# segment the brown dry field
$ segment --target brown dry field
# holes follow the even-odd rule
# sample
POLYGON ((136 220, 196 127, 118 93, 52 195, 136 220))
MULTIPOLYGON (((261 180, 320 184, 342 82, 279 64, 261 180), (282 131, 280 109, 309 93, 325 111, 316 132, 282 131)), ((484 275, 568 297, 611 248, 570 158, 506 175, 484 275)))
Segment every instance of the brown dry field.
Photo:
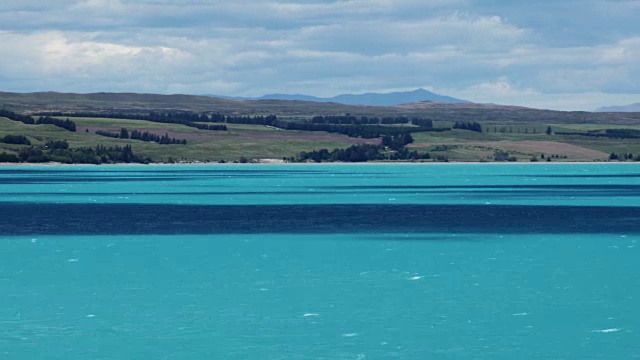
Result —
MULTIPOLYGON (((490 148, 501 149, 512 152, 537 154, 537 153, 566 155, 575 158, 605 158, 609 155, 607 153, 567 143, 548 141, 526 140, 519 141, 507 140, 502 141, 475 141, 453 142, 438 142, 437 145, 449 145, 476 146, 490 148)), ((421 148, 428 147, 436 144, 419 143, 408 145, 413 148, 421 148)))

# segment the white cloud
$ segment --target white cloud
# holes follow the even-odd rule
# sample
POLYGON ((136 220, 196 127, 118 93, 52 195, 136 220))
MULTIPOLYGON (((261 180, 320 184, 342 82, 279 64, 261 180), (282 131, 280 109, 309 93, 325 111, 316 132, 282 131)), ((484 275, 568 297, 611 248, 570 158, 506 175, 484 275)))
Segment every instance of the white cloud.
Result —
POLYGON ((543 93, 530 88, 524 88, 513 84, 506 78, 500 78, 495 81, 474 85, 464 89, 434 89, 432 90, 448 93, 454 96, 480 103, 492 103, 522 106, 536 108, 572 111, 583 110, 591 111, 607 105, 623 105, 638 102, 640 98, 638 94, 631 93, 623 94, 610 94, 597 91, 565 93, 543 93))
POLYGON ((640 16, 639 1, 571 0, 541 0, 534 4, 496 1, 481 5, 471 0, 380 0, 294 1, 244 0, 229 2, 198 0, 62 0, 53 3, 42 0, 7 0, 0 3, 0 45, 5 50, 0 60, 0 76, 5 81, 3 90, 124 91, 211 93, 234 95, 258 95, 271 92, 294 92, 325 96, 348 92, 384 91, 425 87, 441 89, 447 94, 487 102, 518 101, 523 104, 545 99, 552 105, 556 94, 590 94, 587 98, 612 100, 606 93, 640 94, 640 84, 632 81, 640 77, 640 27, 634 19, 640 16))
POLYGON ((524 96, 536 95, 538 93, 534 90, 529 88, 522 88, 512 85, 507 78, 503 77, 493 82, 482 83, 471 87, 468 89, 474 93, 480 94, 484 93, 489 95, 491 97, 501 97, 524 96))
POLYGON ((178 68, 184 63, 190 61, 190 55, 178 49, 160 46, 150 47, 135 47, 92 41, 83 37, 74 38, 59 32, 49 32, 26 35, 4 32, 0 34, 0 46, 12 56, 0 58, 0 74, 5 77, 14 74, 35 80, 42 79, 59 79, 64 78, 66 82, 81 81, 89 80, 93 82, 110 81, 135 77, 142 78, 166 71, 174 67, 178 68), (29 59, 27 63, 18 61, 20 59, 29 59))

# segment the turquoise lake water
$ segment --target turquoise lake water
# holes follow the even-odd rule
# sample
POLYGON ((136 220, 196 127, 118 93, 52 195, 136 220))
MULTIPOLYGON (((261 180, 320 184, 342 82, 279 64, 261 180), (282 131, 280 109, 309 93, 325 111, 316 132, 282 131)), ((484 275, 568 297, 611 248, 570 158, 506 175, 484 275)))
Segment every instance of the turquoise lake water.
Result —
POLYGON ((640 165, 614 164, 446 164, 438 165, 257 165, 0 167, 0 359, 19 359, 566 359, 640 359, 640 165))

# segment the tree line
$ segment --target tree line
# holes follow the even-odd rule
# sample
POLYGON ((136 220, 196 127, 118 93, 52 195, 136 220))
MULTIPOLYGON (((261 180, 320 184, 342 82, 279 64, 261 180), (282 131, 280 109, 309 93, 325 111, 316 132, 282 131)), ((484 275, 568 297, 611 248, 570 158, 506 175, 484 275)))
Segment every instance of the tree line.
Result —
POLYGON ((133 130, 130 134, 129 138, 132 139, 144 141, 149 142, 155 142, 161 144, 178 144, 187 145, 187 139, 182 139, 170 138, 166 132, 163 136, 152 133, 145 131, 146 132, 141 132, 137 130, 133 130))
POLYGON ((310 161, 317 162, 363 162, 381 160, 412 160, 431 159, 430 153, 420 153, 416 150, 410 151, 404 146, 414 141, 409 132, 404 134, 388 135, 384 136, 381 144, 363 144, 353 145, 345 149, 341 149, 337 148, 332 150, 324 149, 308 152, 301 152, 296 156, 284 160, 292 162, 306 162, 310 161))
POLYGON ((19 114, 5 109, 3 108, 4 109, 0 109, 0 117, 4 117, 9 119, 15 121, 21 122, 25 124, 34 124, 36 123, 34 118, 30 116, 26 115, 19 114))
POLYGON ((38 121, 37 119, 37 124, 49 124, 65 129, 69 131, 74 132, 76 131, 76 126, 75 122, 71 121, 72 120, 66 119, 64 120, 52 117, 46 116, 42 117, 39 117, 38 121))
POLYGON ((348 125, 326 124, 322 124, 303 122, 275 121, 272 126, 286 130, 317 131, 322 131, 332 133, 337 133, 349 136, 355 138, 377 138, 388 135, 393 136, 397 136, 401 134, 408 134, 418 132, 424 132, 431 131, 436 132, 449 131, 449 128, 435 128, 413 127, 394 127, 378 125, 348 125))
POLYGON ((96 130, 95 133, 102 136, 114 138, 128 139, 132 139, 137 140, 148 142, 155 142, 161 144, 177 144, 186 145, 188 140, 184 139, 170 138, 166 132, 165 135, 161 136, 147 131, 143 132, 136 130, 132 130, 129 134, 129 131, 125 128, 121 128, 120 132, 118 133, 102 130, 96 130))
POLYGON ((76 123, 68 119, 64 120, 48 116, 40 116, 39 118, 35 118, 31 116, 19 114, 5 109, 0 109, 0 117, 4 117, 14 121, 22 122, 23 123, 29 125, 50 124, 64 129, 69 131, 76 132, 76 123))
POLYGON ((76 113, 56 112, 41 112, 40 115, 53 116, 69 116, 82 117, 105 118, 136 120, 141 120, 159 123, 164 123, 179 124, 204 130, 226 131, 227 127, 223 125, 218 125, 212 126, 204 124, 199 124, 196 122, 211 122, 210 118, 206 115, 188 111, 174 111, 170 112, 133 113, 115 112, 106 113, 98 112, 80 112, 76 113))
POLYGON ((600 130, 596 130, 585 132, 555 132, 555 134, 560 135, 573 135, 593 137, 602 137, 624 139, 636 139, 640 138, 640 130, 634 129, 605 129, 604 131, 600 130))
POLYGON ((263 116, 226 116, 219 114, 213 114, 212 117, 212 122, 222 122, 236 124, 264 125, 269 126, 273 126, 278 120, 277 116, 273 115, 263 116), (220 121, 222 119, 225 121, 220 121))
MULTIPOLYGON (((206 130, 227 130, 227 126, 221 123, 272 126, 286 130, 321 131, 344 134, 351 137, 364 138, 375 138, 387 135, 395 135, 401 133, 408 133, 428 131, 434 131, 438 132, 451 130, 448 128, 433 128, 433 120, 418 118, 409 119, 416 127, 393 127, 378 125, 357 124, 357 118, 347 115, 343 118, 356 122, 349 124, 336 124, 330 123, 343 117, 317 117, 315 122, 305 122, 280 120, 276 115, 258 116, 233 116, 216 113, 208 114, 183 111, 185 112, 171 112, 161 113, 155 112, 147 114, 113 113, 75 113, 74 116, 130 119, 164 123, 175 123, 206 130), (202 124, 200 123, 212 122, 221 124, 202 124)), ((393 123, 408 122, 409 118, 388 118, 385 122, 393 123)), ((69 113, 53 112, 41 113, 51 116, 61 116, 70 115, 69 113)), ((378 122, 383 121, 376 118, 378 122)))
POLYGON ((316 162, 361 162, 387 160, 410 160, 431 159, 429 152, 421 154, 416 150, 410 151, 404 148, 399 151, 391 153, 385 153, 385 147, 381 145, 367 144, 359 144, 353 145, 345 149, 341 149, 337 148, 332 150, 324 149, 308 152, 300 152, 297 156, 284 159, 290 162, 307 162, 311 161, 316 162))
POLYGON ((609 156, 609 160, 628 161, 640 161, 640 155, 635 155, 635 156, 631 153, 624 153, 620 154, 616 153, 611 153, 609 156))
POLYGON ((228 129, 226 125, 222 124, 207 124, 195 123, 194 122, 193 127, 203 130, 220 131, 227 131, 228 129))
POLYGON ((103 145, 98 145, 94 147, 88 147, 70 148, 66 140, 51 140, 41 147, 37 147, 31 146, 20 149, 16 154, 0 153, 0 162, 9 162, 16 163, 23 162, 32 163, 57 162, 70 164, 75 163, 95 164, 112 163, 148 163, 152 160, 148 158, 143 158, 134 154, 131 145, 107 147, 103 145))
MULTIPOLYGON (((503 126, 499 127, 495 126, 493 126, 493 132, 496 133, 500 132, 501 133, 515 133, 513 132, 520 134, 520 133, 529 134, 529 128, 524 128, 524 131, 521 131, 520 127, 516 127, 515 131, 514 131, 512 126, 507 127, 503 126)), ((531 131, 532 134, 537 134, 537 130, 534 126, 531 131)), ((490 133, 491 128, 487 126, 486 129, 486 133, 490 133)))
POLYGON ((311 120, 312 123, 319 124, 329 124, 352 125, 373 125, 406 124, 419 122, 421 127, 433 127, 433 121, 421 118, 409 118, 404 116, 396 117, 384 117, 380 118, 376 117, 370 117, 364 116, 358 117, 347 114, 349 115, 319 116, 314 116, 311 120))
POLYGON ((385 135, 382 139, 382 145, 396 151, 402 149, 404 146, 414 142, 414 140, 410 133, 400 133, 402 134, 388 135, 390 134, 385 135))
POLYGON ((30 141, 26 136, 22 135, 7 135, 0 139, 0 141, 7 144, 22 145, 31 145, 30 141))
POLYGON ((482 133, 483 132, 481 124, 480 124, 476 122, 470 123, 472 122, 464 122, 456 121, 454 124, 453 128, 456 129, 460 129, 478 132, 482 133))

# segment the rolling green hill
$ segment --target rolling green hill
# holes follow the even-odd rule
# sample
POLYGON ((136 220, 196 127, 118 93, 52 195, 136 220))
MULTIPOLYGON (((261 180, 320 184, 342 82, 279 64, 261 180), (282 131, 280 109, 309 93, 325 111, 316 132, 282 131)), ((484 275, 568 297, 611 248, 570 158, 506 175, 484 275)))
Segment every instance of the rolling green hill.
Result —
POLYGON ((602 113, 550 111, 498 105, 423 103, 407 104, 395 107, 350 106, 341 104, 275 100, 245 101, 212 98, 205 96, 109 93, 84 94, 42 93, 21 94, 0 92, 0 107, 17 112, 13 120, 0 117, 0 162, 15 158, 71 162, 86 157, 106 162, 121 161, 118 153, 111 158, 105 153, 132 152, 138 161, 166 162, 185 161, 237 161, 251 159, 285 159, 292 161, 364 160, 493 161, 499 160, 524 161, 588 161, 606 161, 615 153, 614 158, 640 160, 640 113, 602 113), (19 117, 40 112, 61 112, 65 114, 43 120, 36 116, 27 121, 19 117), (482 129, 474 131, 457 128, 456 123, 475 124, 482 129), (319 114, 338 122, 320 123, 313 119, 319 114), (410 119, 407 123, 384 123, 381 118, 398 119, 410 119), (56 141, 63 141, 65 149, 53 149, 56 141), (363 116, 380 120, 361 124, 363 116), (66 130, 61 122, 68 120, 74 125, 66 130), (271 119, 251 124, 252 119, 271 119), (123 132, 131 134, 124 138, 118 135, 123 132), (153 118, 152 114, 161 114, 160 118, 153 118))

